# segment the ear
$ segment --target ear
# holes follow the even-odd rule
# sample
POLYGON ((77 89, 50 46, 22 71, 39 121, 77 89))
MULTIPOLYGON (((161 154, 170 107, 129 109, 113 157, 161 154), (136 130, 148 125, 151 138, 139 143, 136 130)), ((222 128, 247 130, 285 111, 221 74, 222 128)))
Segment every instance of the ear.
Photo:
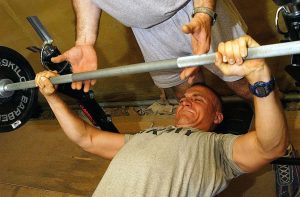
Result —
POLYGON ((214 120, 214 124, 220 124, 223 120, 223 116, 222 112, 216 112, 214 120))

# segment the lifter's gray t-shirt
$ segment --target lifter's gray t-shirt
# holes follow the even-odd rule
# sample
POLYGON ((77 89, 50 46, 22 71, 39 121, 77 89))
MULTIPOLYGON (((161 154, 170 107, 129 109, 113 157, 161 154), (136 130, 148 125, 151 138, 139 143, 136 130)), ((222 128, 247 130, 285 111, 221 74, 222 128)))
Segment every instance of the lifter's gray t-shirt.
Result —
POLYGON ((172 196, 176 197, 187 196, 211 197, 217 194, 227 187, 228 181, 235 177, 243 173, 232 159, 232 149, 233 143, 237 136, 229 134, 219 134, 208 132, 202 132, 196 129, 169 127, 165 128, 153 128, 146 130, 134 135, 125 135, 126 143, 114 158, 93 195, 94 196, 121 197, 146 197, 150 196, 157 197, 167 197, 172 196))

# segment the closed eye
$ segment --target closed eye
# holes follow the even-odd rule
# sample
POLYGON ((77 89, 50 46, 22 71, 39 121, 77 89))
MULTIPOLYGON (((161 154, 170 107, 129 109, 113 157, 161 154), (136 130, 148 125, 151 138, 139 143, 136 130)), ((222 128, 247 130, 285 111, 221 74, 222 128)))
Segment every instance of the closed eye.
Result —
POLYGON ((204 100, 202 99, 194 99, 194 101, 199 102, 204 102, 204 100))
POLYGON ((206 103, 206 100, 202 97, 198 96, 193 99, 195 102, 201 103, 199 102, 203 103, 206 103))

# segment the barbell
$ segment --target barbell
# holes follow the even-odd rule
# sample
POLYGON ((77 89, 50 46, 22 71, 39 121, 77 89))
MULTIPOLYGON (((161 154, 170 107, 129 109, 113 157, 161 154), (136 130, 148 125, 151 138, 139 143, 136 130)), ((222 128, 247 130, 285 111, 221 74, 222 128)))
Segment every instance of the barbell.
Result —
MULTIPOLYGON (((37 91, 34 79, 34 73, 31 67, 24 57, 15 51, 6 47, 0 47, 0 66, 1 70, 0 77, 0 132, 5 132, 14 130, 18 128, 28 121, 30 117, 37 99, 37 91)), ((88 72, 63 75, 51 78, 50 81, 55 85, 93 79, 141 73, 155 71, 189 67, 191 66, 200 66, 214 63, 216 53, 208 53, 210 54, 197 55, 182 57, 166 60, 134 64, 97 70, 88 72)), ((293 41, 290 42, 266 45, 248 49, 248 55, 246 59, 268 58, 273 57, 300 54, 300 41, 293 41)))
MULTIPOLYGON (((182 57, 166 60, 143 63, 134 64, 116 67, 112 68, 100 69, 93 71, 81 73, 76 73, 70 74, 54 77, 50 79, 52 83, 56 85, 59 84, 69 83, 77 81, 89 80, 93 79, 109 77, 132 74, 136 74, 140 73, 163 70, 180 68, 184 68, 192 66, 200 66, 214 63, 216 53, 211 53, 209 54, 197 55, 182 57)), ((248 48, 248 55, 246 59, 251 59, 266 58, 289 55, 298 54, 300 53, 300 41, 289 42, 276 44, 265 45, 253 48, 248 48)), ((0 95, 6 94, 7 91, 11 91, 24 89, 29 88, 35 88, 36 86, 34 80, 16 83, 12 83, 4 82, 0 83, 0 95)))

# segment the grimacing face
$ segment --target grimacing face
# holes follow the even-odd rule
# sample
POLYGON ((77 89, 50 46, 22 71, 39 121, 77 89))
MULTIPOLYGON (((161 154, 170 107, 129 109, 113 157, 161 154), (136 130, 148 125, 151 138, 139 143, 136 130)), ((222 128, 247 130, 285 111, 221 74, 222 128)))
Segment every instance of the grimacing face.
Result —
POLYGON ((221 112, 221 104, 217 97, 209 88, 202 86, 193 86, 187 90, 184 96, 181 100, 176 112, 175 121, 175 125, 178 127, 191 127, 200 129, 204 131, 210 131, 215 125, 220 123, 223 119, 223 115, 221 112))

